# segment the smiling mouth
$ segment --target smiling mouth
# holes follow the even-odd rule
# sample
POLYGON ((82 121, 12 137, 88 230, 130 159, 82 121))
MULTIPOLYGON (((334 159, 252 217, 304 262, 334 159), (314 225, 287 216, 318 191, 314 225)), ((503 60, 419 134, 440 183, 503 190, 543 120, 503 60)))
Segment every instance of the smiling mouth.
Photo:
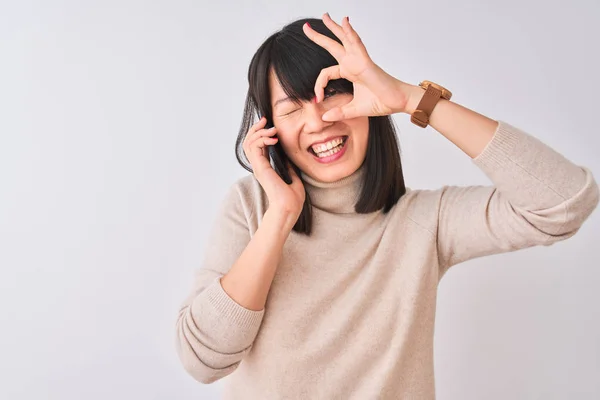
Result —
POLYGON ((323 149, 322 151, 316 152, 314 151, 313 146, 309 147, 308 151, 313 155, 317 157, 322 158, 328 157, 340 151, 344 146, 348 138, 348 136, 342 136, 342 142, 337 145, 329 149, 323 149))

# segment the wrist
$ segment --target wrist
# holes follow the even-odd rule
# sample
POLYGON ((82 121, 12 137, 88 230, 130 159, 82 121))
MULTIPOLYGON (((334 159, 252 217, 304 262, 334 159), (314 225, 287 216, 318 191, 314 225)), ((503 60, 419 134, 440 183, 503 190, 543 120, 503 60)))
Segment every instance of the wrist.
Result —
POLYGON ((274 206, 276 207, 269 207, 265 213, 264 220, 268 220, 278 227, 279 230, 287 232, 291 231, 295 224, 299 216, 298 214, 289 210, 274 206))
POLYGON ((420 86, 407 84, 404 90, 405 92, 405 96, 408 98, 405 108, 401 111, 411 116, 417 108, 425 92, 420 86))

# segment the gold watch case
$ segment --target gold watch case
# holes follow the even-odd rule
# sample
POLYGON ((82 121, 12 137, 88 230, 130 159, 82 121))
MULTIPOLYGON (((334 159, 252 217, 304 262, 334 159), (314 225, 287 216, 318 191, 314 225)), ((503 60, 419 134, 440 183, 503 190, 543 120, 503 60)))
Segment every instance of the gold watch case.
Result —
POLYGON ((425 80, 421 82, 420 81, 419 86, 425 90, 427 90, 430 85, 435 88, 441 91, 441 97, 449 101, 452 96, 452 93, 447 89, 442 86, 430 81, 426 80, 425 80))

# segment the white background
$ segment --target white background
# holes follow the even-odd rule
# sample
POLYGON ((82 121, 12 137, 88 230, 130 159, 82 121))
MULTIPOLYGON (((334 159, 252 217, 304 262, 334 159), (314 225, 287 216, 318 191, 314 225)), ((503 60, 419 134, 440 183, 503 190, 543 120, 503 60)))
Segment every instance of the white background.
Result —
MULTIPOLYGON (((246 75, 250 57, 268 35, 294 19, 330 12, 337 21, 348 14, 375 62, 396 77, 413 85, 426 78, 442 84, 454 92, 453 101, 528 131, 600 177, 600 131, 598 127, 600 4, 596 1, 555 2, 537 0, 505 1, 337 1, 253 2, 151 1, 1 1, 0 11, 0 399, 94 400, 99 399, 217 399, 224 381, 207 386, 196 382, 181 368, 174 349, 175 321, 179 305, 190 289, 194 270, 198 268, 215 211, 228 186, 247 173, 237 165, 233 150, 247 88, 246 75)), ((435 342, 436 386, 439 400, 498 399, 600 399, 600 303, 597 290, 600 279, 600 212, 595 212, 575 237, 555 245, 485 258, 453 267, 440 284, 435 342)), ((445 184, 490 183, 468 157, 431 128, 421 129, 410 123, 408 115, 396 115, 407 183, 412 189, 435 188, 445 184)))

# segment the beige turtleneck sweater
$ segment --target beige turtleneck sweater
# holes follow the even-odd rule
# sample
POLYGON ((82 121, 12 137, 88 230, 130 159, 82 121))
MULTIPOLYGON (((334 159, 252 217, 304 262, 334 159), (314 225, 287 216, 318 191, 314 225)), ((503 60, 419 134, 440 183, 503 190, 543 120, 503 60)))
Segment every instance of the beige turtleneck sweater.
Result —
POLYGON ((474 162, 494 183, 488 187, 445 187, 438 190, 409 190, 389 213, 356 214, 353 208, 363 175, 363 169, 336 183, 324 184, 303 176, 314 206, 314 225, 311 237, 292 232, 288 238, 264 310, 252 311, 237 304, 221 288, 220 279, 235 262, 256 231, 268 206, 264 192, 251 174, 234 184, 225 200, 206 249, 206 256, 190 295, 183 304, 177 320, 177 351, 186 370, 198 381, 209 383, 226 376, 225 398, 251 400, 312 399, 435 399, 433 343, 437 286, 449 267, 472 258, 539 245, 548 245, 572 236, 597 205, 599 197, 598 187, 589 170, 575 165, 530 135, 502 121, 499 125, 492 140, 474 162))

